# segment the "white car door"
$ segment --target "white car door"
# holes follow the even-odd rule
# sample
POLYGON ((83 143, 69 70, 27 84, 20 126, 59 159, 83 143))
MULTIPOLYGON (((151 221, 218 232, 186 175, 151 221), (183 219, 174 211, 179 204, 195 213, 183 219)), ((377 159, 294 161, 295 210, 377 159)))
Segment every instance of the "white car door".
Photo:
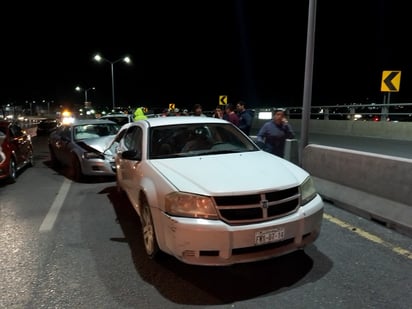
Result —
POLYGON ((131 194, 137 193, 136 187, 136 183, 133 182, 134 175, 139 172, 140 165, 142 152, 142 129, 137 126, 131 126, 127 131, 121 140, 118 149, 118 162, 119 162, 117 170, 119 182, 123 189, 129 193, 129 197, 132 198, 131 194), (120 154, 126 151, 133 151, 136 155, 133 159, 129 158, 123 158, 120 154))

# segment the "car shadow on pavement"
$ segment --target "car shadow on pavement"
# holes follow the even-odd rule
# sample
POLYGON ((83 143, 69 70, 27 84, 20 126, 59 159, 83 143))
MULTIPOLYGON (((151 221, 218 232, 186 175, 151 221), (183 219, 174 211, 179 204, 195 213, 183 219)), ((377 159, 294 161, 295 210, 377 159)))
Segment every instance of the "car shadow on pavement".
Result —
POLYGON ((115 180, 115 176, 87 176, 83 175, 80 180, 75 179, 75 175, 70 167, 62 166, 57 166, 53 164, 51 160, 48 157, 47 159, 43 161, 43 164, 53 170, 58 174, 63 176, 73 181, 73 182, 82 183, 101 183, 112 182, 115 180))
POLYGON ((306 249, 282 256, 263 261, 227 266, 198 266, 186 264, 167 254, 163 254, 154 260, 147 257, 143 242, 139 217, 123 192, 118 192, 115 186, 104 189, 100 194, 106 194, 112 204, 125 239, 114 238, 110 240, 114 241, 127 242, 130 248, 132 259, 138 276, 155 288, 167 299, 174 303, 188 305, 215 305, 226 304, 284 292, 318 280, 328 273, 332 267, 332 262, 316 248, 316 244, 310 245, 306 249))

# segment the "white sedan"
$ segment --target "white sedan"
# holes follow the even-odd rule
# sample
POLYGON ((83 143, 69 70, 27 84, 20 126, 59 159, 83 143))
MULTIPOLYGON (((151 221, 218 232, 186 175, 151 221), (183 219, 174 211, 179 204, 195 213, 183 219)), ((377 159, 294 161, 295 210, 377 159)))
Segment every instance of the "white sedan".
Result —
POLYGON ((171 255, 185 263, 199 265, 229 265, 267 259, 302 249, 316 240, 320 232, 324 207, 322 199, 317 192, 308 172, 286 160, 263 151, 234 125, 226 121, 209 117, 180 116, 176 117, 151 118, 124 125, 114 139, 116 178, 118 189, 126 193, 141 220, 145 248, 149 257, 153 258, 161 251, 171 255))

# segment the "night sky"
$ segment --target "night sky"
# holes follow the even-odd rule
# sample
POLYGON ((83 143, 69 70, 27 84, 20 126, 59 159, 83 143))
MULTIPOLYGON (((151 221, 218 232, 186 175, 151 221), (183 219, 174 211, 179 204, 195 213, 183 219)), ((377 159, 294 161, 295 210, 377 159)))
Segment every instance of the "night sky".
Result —
MULTIPOLYGON (((96 106, 111 106, 111 83, 110 64, 93 62, 92 57, 97 52, 112 62, 128 54, 134 63, 130 66, 118 62, 114 66, 116 105, 167 107, 170 102, 178 107, 190 109, 196 102, 211 110, 218 104, 219 95, 227 95, 230 103, 243 98, 250 107, 267 106, 301 106, 303 94, 308 10, 309 0, 267 1, 221 1, 151 1, 127 3, 117 2, 110 7, 101 2, 94 5, 74 2, 59 2, 52 6, 38 3, 2 9, 1 28, 2 81, 0 87, 0 105, 11 103, 19 105, 31 100, 53 100, 57 106, 84 102, 84 93, 75 92, 75 86, 96 87, 95 91, 88 91, 88 99, 96 106)), ((384 95, 380 88, 383 70, 402 70, 400 92, 391 93, 391 102, 412 102, 412 69, 411 26, 407 1, 396 0, 334 1, 318 1, 317 6, 312 101, 312 105, 330 105, 346 103, 381 103, 384 95)))

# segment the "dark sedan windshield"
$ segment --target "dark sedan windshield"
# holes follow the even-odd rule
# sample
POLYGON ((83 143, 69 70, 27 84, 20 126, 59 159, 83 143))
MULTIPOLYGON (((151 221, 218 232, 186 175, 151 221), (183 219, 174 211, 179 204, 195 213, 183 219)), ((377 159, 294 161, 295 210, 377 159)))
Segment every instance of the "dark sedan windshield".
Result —
POLYGON ((121 127, 117 124, 103 123, 101 124, 89 124, 79 125, 74 127, 74 140, 81 140, 93 138, 97 138, 110 135, 115 135, 121 127))

